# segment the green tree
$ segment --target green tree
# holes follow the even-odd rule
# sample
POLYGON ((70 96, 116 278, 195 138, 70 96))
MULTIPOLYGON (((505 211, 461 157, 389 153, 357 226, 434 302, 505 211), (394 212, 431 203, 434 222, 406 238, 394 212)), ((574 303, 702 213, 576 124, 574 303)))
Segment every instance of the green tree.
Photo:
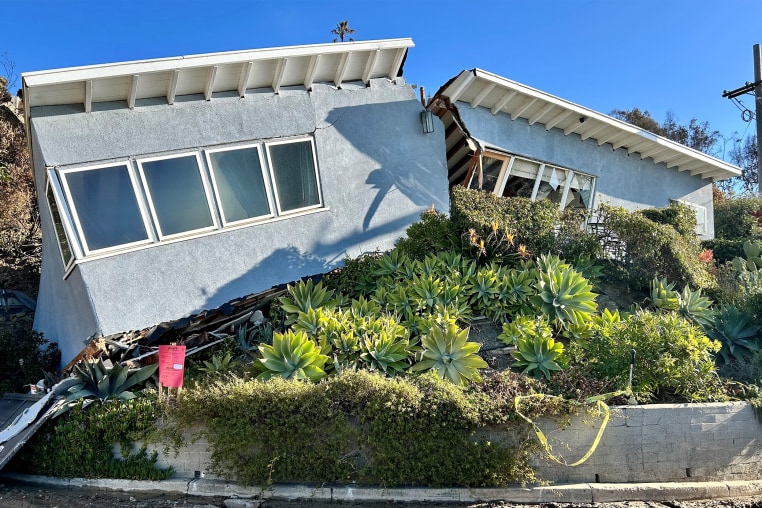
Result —
POLYGON ((730 161, 741 168, 742 172, 741 176, 723 181, 718 184, 721 189, 726 192, 735 189, 739 189, 743 194, 755 195, 757 192, 757 168, 758 162, 757 139, 757 135, 750 135, 743 139, 736 139, 736 142, 731 149, 729 155, 730 161))
MULTIPOLYGON (((356 31, 348 26, 348 20, 343 20, 338 23, 336 27, 330 32, 337 36, 333 41, 334 43, 340 41, 341 42, 345 42, 345 37, 354 34, 356 31)), ((348 40, 353 43, 354 39, 349 36, 348 40)))
POLYGON ((615 109, 609 115, 619 119, 663 137, 710 155, 716 155, 718 151, 718 145, 722 137, 718 130, 712 130, 708 122, 701 122, 694 117, 685 125, 679 123, 673 112, 667 112, 664 122, 660 123, 653 118, 647 110, 642 111, 638 108, 633 108, 629 110, 615 109))

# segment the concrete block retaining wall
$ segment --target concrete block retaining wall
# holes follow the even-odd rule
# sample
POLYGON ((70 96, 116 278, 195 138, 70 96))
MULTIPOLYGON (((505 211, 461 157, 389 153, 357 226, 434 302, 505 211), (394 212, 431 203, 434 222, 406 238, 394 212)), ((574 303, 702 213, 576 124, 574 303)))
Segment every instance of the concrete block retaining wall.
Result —
MULTIPOLYGON (((722 403, 627 406, 612 408, 610 420, 597 448, 591 457, 581 465, 571 467, 555 463, 543 457, 537 457, 533 463, 539 479, 555 483, 591 483, 756 480, 762 479, 762 424, 757 420, 752 407, 745 402, 722 403)), ((557 421, 546 420, 537 422, 550 441, 555 455, 561 456, 566 463, 573 463, 585 454, 595 439, 601 420, 582 415, 571 420, 570 425, 560 428, 557 421)), ((159 467, 174 466, 177 478, 193 478, 196 472, 211 479, 208 468, 211 453, 205 440, 199 440, 174 453, 162 454, 162 446, 148 447, 159 452, 159 467)), ((490 439, 501 440, 501 430, 489 431, 490 439)))

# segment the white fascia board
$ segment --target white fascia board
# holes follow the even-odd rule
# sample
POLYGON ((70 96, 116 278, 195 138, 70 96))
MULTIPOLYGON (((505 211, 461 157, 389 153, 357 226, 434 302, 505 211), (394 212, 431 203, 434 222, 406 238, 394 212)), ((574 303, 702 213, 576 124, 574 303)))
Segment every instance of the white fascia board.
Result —
POLYGON ((216 53, 124 62, 22 73, 21 77, 27 87, 32 87, 109 77, 201 67, 261 60, 266 60, 327 54, 353 53, 379 50, 398 49, 406 49, 414 46, 412 39, 408 38, 358 42, 317 44, 216 53))
MULTIPOLYGON (((463 96, 467 87, 472 86, 478 79, 494 83, 506 91, 515 91, 530 98, 535 98, 542 102, 555 105, 570 112, 589 119, 594 119, 609 125, 624 133, 632 134, 645 141, 649 141, 655 145, 665 146, 676 155, 685 155, 708 166, 704 173, 720 171, 725 176, 721 178, 728 178, 741 175, 741 169, 738 167, 668 139, 646 131, 628 123, 541 91, 477 68, 470 71, 462 71, 449 87, 441 92, 445 96, 458 85, 458 95, 463 96), (476 78, 463 82, 467 73, 476 78)), ((484 86, 483 81, 479 86, 484 86)), ((505 111, 510 114, 510 110, 505 111)))

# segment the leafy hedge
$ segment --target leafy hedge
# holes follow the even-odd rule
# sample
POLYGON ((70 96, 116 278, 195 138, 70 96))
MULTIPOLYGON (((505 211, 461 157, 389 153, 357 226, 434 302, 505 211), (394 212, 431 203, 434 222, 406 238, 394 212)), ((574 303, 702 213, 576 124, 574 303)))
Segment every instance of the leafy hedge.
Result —
POLYGON ((0 393, 13 392, 28 392, 28 385, 36 383, 43 378, 45 372, 53 373, 58 371, 60 360, 60 351, 56 343, 51 343, 41 334, 33 331, 14 328, 0 331, 0 349, 3 353, 0 357, 0 393))
POLYGON ((156 467, 157 453, 147 453, 145 448, 133 450, 133 441, 144 441, 147 434, 152 430, 159 412, 155 398, 140 397, 129 401, 112 400, 102 404, 91 404, 84 409, 80 406, 59 417, 47 421, 13 459, 9 466, 13 470, 25 473, 70 478, 74 477, 155 480, 168 479, 174 472, 172 468, 160 469, 156 467), (113 458, 112 444, 120 444, 122 459, 113 458))
POLYGON ((701 261, 702 247, 694 232, 683 236, 671 225, 657 223, 647 217, 645 211, 631 212, 619 207, 603 205, 598 209, 599 219, 605 229, 613 234, 613 238, 625 245, 625 252, 622 261, 629 274, 629 278, 635 289, 645 289, 654 277, 667 279, 680 287, 689 286, 694 289, 709 289, 717 285, 711 273, 709 264, 701 261))
POLYGON ((714 204, 714 219, 715 237, 720 239, 731 240, 744 240, 754 238, 759 238, 762 234, 757 219, 751 214, 762 210, 762 197, 744 197, 723 200, 714 204))
POLYGON ((386 485, 427 485, 498 486, 535 479, 528 462, 533 441, 510 443, 493 443, 478 433, 479 429, 496 422, 508 423, 523 428, 512 409, 514 393, 489 394, 485 385, 479 390, 462 388, 431 375, 389 378, 365 371, 347 371, 318 384, 272 379, 265 383, 234 378, 188 389, 183 392, 173 413, 174 424, 179 429, 205 425, 204 433, 212 448, 211 464, 214 473, 249 484, 291 481, 327 482, 352 482, 386 485))

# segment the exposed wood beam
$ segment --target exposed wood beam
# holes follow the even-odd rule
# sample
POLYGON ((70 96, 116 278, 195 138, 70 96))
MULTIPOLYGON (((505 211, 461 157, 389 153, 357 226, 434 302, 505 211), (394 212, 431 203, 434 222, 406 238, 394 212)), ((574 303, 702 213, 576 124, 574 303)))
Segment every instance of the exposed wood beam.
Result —
POLYGON ((446 159, 449 160, 456 154, 464 147, 468 147, 466 140, 463 138, 454 144, 446 153, 446 159))
POLYGON ((548 131, 554 127, 559 124, 574 112, 566 110, 561 112, 561 113, 552 118, 547 122, 545 124, 546 131, 548 131))
POLYGON ((602 146, 603 144, 611 142, 616 138, 622 134, 623 133, 617 130, 614 130, 611 134, 604 136, 599 137, 597 145, 602 146))
POLYGON ((628 142, 634 135, 629 134, 624 136, 619 140, 615 143, 612 143, 612 147, 614 151, 625 146, 628 142))
POLYGON ((321 57, 320 53, 312 56, 305 75, 304 82, 304 86, 309 92, 312 88, 313 83, 320 61, 321 57))
POLYGON ((505 93, 501 96, 491 109, 491 113, 494 115, 501 111, 503 107, 507 105, 513 97, 517 95, 517 90, 513 90, 505 93))
POLYGON ((283 58, 278 60, 278 62, 274 76, 272 86, 272 88, 275 94, 278 94, 283 78, 288 59, 289 58, 283 58))
POLYGON ((528 119, 529 125, 532 125, 538 121, 555 107, 555 104, 549 103, 542 108, 528 119))
POLYGON ((692 160, 693 160, 693 158, 687 155, 681 155, 683 156, 678 156, 673 159, 667 163, 667 168, 671 168, 681 165, 679 164, 684 164, 692 160))
POLYGON ((455 133, 460 131, 459 127, 455 121, 452 121, 450 125, 446 128, 445 135, 445 139, 449 139, 448 138, 455 133))
POLYGON ((531 107, 537 100, 537 98, 533 98, 525 104, 511 114, 511 119, 514 120, 531 107))
POLYGON ((180 72, 180 70, 175 70, 170 73, 169 82, 167 93, 167 101, 169 105, 174 104, 180 72))
POLYGON ((375 63, 380 53, 380 50, 376 50, 370 52, 364 71, 363 70, 362 80, 364 84, 369 85, 375 63))
POLYGON ((650 149, 644 150, 640 152, 641 154, 641 160, 649 157, 654 158, 653 156, 657 155, 666 151, 670 149, 669 147, 665 146, 660 146, 650 149))
POLYGON ((136 75, 132 75, 130 87, 128 95, 128 109, 134 109, 136 100, 138 83, 139 75, 135 74, 136 75))
POLYGON ((559 169, 565 173, 565 177, 564 188, 561 199, 560 208, 561 211, 564 211, 568 197, 569 192, 571 187, 571 183, 574 176, 574 172, 570 170, 559 169))
POLYGON ((500 182, 499 188, 496 194, 499 196, 503 196, 504 191, 511 173, 514 163, 516 160, 516 156, 511 156, 509 160, 504 163, 501 169, 501 174, 499 175, 498 182, 500 182))
POLYGON ((458 176, 462 175, 464 171, 461 170, 467 170, 470 164, 472 158, 472 154, 467 153, 452 166, 455 172, 458 176))
POLYGON ((85 112, 90 113, 92 110, 92 88, 93 84, 92 80, 85 80, 85 91, 84 106, 85 112))
POLYGON ((218 68, 218 66, 211 66, 208 73, 204 89, 204 96, 207 101, 211 100, 214 87, 214 82, 218 68))
POLYGON ((496 83, 490 83, 482 89, 482 90, 471 102, 472 109, 478 107, 479 105, 496 86, 496 83))
POLYGON ((406 48, 401 48, 397 50, 397 51, 392 65, 390 69, 389 75, 389 79, 392 80, 396 78, 407 50, 406 48))
POLYGON ((342 82, 345 75, 349 60, 350 56, 350 53, 346 53, 342 55, 342 56, 335 75, 334 80, 335 85, 337 88, 341 88, 342 82))
POLYGON ((583 141, 591 137, 609 127, 606 123, 602 123, 601 124, 592 128, 587 131, 584 131, 580 136, 583 141))
POLYGON ((253 67, 253 61, 249 61, 242 64, 241 73, 239 78, 238 89, 237 87, 239 97, 244 98, 248 82, 250 78, 253 67))
POLYGON ((678 166, 678 171, 682 172, 685 171, 689 171, 692 176, 706 171, 706 164, 702 161, 694 161, 678 166))
POLYGON ((546 165, 543 163, 540 165, 531 196, 531 201, 535 201, 537 196, 540 184, 541 184, 542 178, 546 165))
POLYGON ((653 141, 645 139, 639 142, 637 142, 631 145, 627 148, 628 154, 629 155, 630 155, 635 152, 639 152, 639 150, 646 146, 650 145, 653 141))
POLYGON ((458 86, 449 94, 449 98, 452 103, 456 102, 469 85, 475 78, 474 74, 470 71, 466 71, 467 73, 458 86))
POLYGON ((463 164, 459 167, 450 174, 448 178, 448 183, 452 184, 456 182, 461 179, 461 178, 468 169, 468 165, 463 164))
POLYGON ((563 131, 565 136, 569 136, 568 135, 573 133, 584 126, 585 121, 582 121, 582 119, 579 120, 574 122, 568 127, 563 131))

